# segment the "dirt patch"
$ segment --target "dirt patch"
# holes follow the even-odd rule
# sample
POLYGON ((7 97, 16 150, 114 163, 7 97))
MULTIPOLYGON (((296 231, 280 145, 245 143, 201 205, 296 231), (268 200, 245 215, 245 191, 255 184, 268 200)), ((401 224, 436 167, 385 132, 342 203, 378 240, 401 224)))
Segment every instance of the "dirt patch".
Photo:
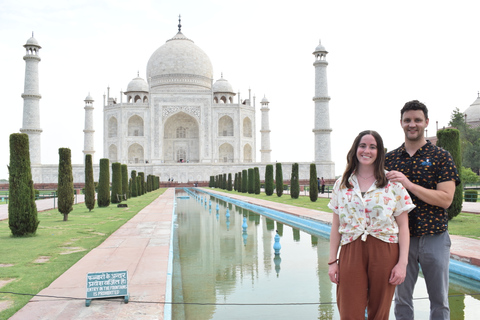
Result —
POLYGON ((15 280, 16 279, 0 279, 0 288, 11 282, 15 280))
POLYGON ((67 250, 60 253, 60 254, 64 255, 66 254, 70 254, 78 252, 86 251, 87 250, 81 247, 64 247, 61 249, 67 250))
POLYGON ((0 264, 0 267, 11 267, 15 265, 12 264, 0 264))
POLYGON ((14 303, 12 302, 14 301, 2 300, 0 302, 0 312, 1 312, 8 309, 12 307, 14 303))
POLYGON ((34 262, 35 263, 45 263, 49 261, 50 260, 50 256, 41 256, 37 258, 34 262))

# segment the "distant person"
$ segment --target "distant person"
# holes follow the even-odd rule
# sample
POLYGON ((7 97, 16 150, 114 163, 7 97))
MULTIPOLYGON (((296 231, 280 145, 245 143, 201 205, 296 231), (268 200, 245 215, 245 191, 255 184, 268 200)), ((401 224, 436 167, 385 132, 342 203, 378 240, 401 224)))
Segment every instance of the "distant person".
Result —
POLYGON ((325 181, 323 177, 322 177, 320 182, 321 184, 321 193, 324 194, 325 188, 325 181))
POLYGON ((328 273, 331 281, 337 285, 337 304, 341 319, 365 319, 365 308, 368 312, 368 319, 388 319, 395 286, 400 284, 405 280, 409 244, 408 223, 408 213, 414 206, 408 193, 401 183, 388 181, 384 170, 385 152, 382 137, 375 131, 368 130, 360 132, 354 141, 347 155, 347 166, 342 176, 335 182, 329 207, 333 212, 330 240, 329 269, 328 273), (336 258, 341 245, 339 259, 336 258))
POLYGON ((387 170, 391 170, 386 177, 393 182, 400 182, 411 193, 413 202, 417 207, 409 214, 410 242, 407 276, 405 282, 396 288, 395 301, 395 313, 396 319, 414 319, 413 292, 418 276, 420 264, 427 287, 430 303, 430 319, 450 319, 450 313, 448 301, 450 248, 451 244, 448 229, 448 215, 446 210, 452 202, 454 196, 455 188, 460 182, 457 170, 449 152, 433 144, 425 139, 424 132, 429 123, 428 108, 416 99, 405 104, 401 111, 400 123, 405 135, 405 142, 398 148, 387 154, 385 165, 387 170))

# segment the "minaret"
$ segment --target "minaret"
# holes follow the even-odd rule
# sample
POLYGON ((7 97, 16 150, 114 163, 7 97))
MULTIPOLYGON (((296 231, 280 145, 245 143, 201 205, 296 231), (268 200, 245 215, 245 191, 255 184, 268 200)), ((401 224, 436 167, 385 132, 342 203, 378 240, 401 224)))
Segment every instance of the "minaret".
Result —
POLYGON ((269 118, 269 110, 270 110, 268 106, 269 102, 265 96, 264 97, 261 102, 261 122, 262 124, 260 132, 261 132, 261 163, 268 163, 272 161, 270 155, 271 151, 270 146, 270 139, 269 118))
POLYGON ((330 127, 329 116, 329 103, 330 97, 328 96, 327 75, 326 71, 328 64, 326 58, 327 52, 320 42, 313 53, 315 57, 314 68, 315 66, 315 95, 313 99, 315 106, 315 126, 313 130, 315 139, 315 163, 324 162, 331 162, 331 147, 330 134, 332 130, 330 127))
POLYGON ((26 55, 22 58, 26 61, 25 73, 24 92, 21 97, 24 99, 23 108, 23 123, 20 132, 25 133, 29 136, 29 143, 30 161, 32 165, 37 165, 41 164, 41 141, 40 137, 42 130, 40 127, 40 118, 39 101, 41 98, 39 91, 39 78, 38 65, 41 60, 39 56, 39 51, 41 47, 33 36, 32 32, 32 36, 24 46, 26 49, 26 55))
POLYGON ((94 100, 89 93, 85 100, 85 129, 83 130, 84 134, 84 151, 83 149, 84 157, 84 162, 87 154, 92 154, 92 162, 94 161, 93 157, 95 152, 94 147, 94 132, 95 132, 93 124, 93 111, 94 109, 93 104, 94 100))

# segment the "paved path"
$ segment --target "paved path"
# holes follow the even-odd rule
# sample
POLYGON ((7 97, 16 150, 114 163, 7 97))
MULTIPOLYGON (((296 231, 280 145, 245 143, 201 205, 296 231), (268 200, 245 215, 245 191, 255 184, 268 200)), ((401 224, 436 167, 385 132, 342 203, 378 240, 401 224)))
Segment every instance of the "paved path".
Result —
POLYGON ((163 319, 164 305, 160 303, 140 303, 143 302, 164 302, 165 298, 172 217, 175 189, 170 188, 109 237, 105 242, 90 252, 63 274, 48 287, 40 292, 39 295, 71 297, 78 298, 78 300, 57 299, 49 297, 33 297, 28 304, 14 315, 10 320, 41 319, 47 320, 74 319, 78 320, 85 319, 163 319), (114 299, 114 301, 92 300, 90 307, 85 307, 86 287, 86 274, 91 272, 120 271, 128 270, 128 291, 130 295, 128 304, 124 303, 123 299, 114 299))
MULTIPOLYGON (((36 319, 48 320, 75 319, 163 319, 165 298, 173 207, 174 203, 174 189, 170 188, 113 234, 101 245, 89 253, 45 289, 38 295, 75 297, 79 300, 67 300, 36 296, 23 308, 13 316, 11 320, 36 319), (125 304, 121 298, 113 301, 93 300, 89 307, 85 307, 86 287, 86 274, 90 272, 129 270, 129 303, 125 304)), ((329 222, 332 214, 248 197, 237 194, 222 194, 226 196, 289 213, 329 222)), ((464 261, 480 266, 480 240, 452 236, 452 255, 464 261)), ((465 210, 480 212, 480 204, 465 205, 465 210)), ((207 189, 214 194, 217 190, 207 189)))

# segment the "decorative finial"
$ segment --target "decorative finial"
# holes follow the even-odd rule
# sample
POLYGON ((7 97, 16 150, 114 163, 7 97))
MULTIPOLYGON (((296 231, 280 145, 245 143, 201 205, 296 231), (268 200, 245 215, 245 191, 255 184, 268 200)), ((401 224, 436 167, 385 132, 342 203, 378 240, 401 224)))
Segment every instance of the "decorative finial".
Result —
POLYGON ((34 36, 34 31, 32 31, 32 39, 34 36))
POLYGON ((179 18, 178 31, 181 32, 181 15, 179 15, 179 18))
POLYGON ((137 71, 137 77, 139 77, 139 71, 137 71))
POLYGON ((477 94, 477 98, 479 98, 480 96, 480 91, 478 91, 477 94))
POLYGON ((223 72, 221 72, 221 79, 223 79, 223 72))

